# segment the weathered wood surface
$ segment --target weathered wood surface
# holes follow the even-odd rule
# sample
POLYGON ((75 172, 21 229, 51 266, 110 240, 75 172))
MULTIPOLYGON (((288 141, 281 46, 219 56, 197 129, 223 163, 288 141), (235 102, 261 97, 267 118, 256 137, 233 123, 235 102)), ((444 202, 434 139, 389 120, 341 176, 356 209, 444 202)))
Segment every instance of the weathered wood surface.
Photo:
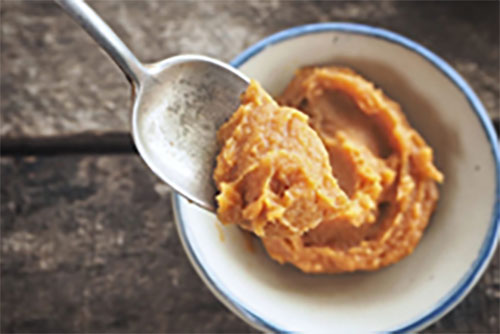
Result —
MULTIPOLYGON (((149 172, 138 157, 130 155, 78 156, 35 158, 3 158, 1 164, 2 183, 1 188, 2 243, 1 252, 1 332, 218 332, 255 332, 213 297, 191 267, 178 239, 172 219, 169 188, 149 172)), ((425 332, 434 333, 496 333, 499 328, 500 274, 499 251, 479 284, 455 310, 425 332)))
POLYGON ((2 159, 1 213, 2 219, 1 276, 1 332, 116 332, 249 332, 249 328, 215 299, 195 273, 185 255, 173 223, 169 188, 151 174, 137 156, 118 156, 106 157, 59 157, 18 160, 10 158, 2 159))
MULTIPOLYGON (((369 2, 305 1, 301 2, 257 1, 95 1, 90 3, 103 16, 142 60, 153 61, 181 53, 201 53, 228 61, 244 49, 265 36, 296 25, 315 22, 338 21, 360 22, 390 29, 416 40, 440 55, 463 74, 477 92, 491 115, 497 114, 499 107, 499 41, 498 2, 427 2, 369 2)), ((1 94, 0 135, 5 137, 61 135, 93 131, 128 131, 129 89, 126 81, 117 68, 96 46, 91 39, 51 1, 1 1, 1 94)))

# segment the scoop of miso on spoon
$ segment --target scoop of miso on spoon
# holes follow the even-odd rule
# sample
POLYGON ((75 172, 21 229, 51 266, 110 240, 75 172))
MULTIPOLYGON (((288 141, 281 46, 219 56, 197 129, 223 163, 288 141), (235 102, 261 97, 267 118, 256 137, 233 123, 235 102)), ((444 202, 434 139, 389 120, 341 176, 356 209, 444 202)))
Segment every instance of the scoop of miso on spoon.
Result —
POLYGON ((152 171, 175 190, 192 202, 211 211, 215 211, 215 198, 216 190, 212 180, 212 172, 214 168, 217 149, 216 131, 236 110, 240 102, 239 98, 249 84, 249 79, 243 74, 226 63, 202 55, 179 55, 151 64, 142 64, 103 20, 82 0, 55 0, 78 24, 84 28, 118 65, 131 83, 134 100, 131 119, 133 140, 140 155, 152 171))

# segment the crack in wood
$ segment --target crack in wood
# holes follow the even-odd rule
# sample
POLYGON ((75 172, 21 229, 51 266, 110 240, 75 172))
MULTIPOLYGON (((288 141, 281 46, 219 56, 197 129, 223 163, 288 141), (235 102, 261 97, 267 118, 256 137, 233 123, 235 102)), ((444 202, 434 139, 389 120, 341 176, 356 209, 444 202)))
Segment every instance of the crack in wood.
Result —
POLYGON ((44 137, 32 137, 18 138, 0 137, 0 155, 5 156, 53 155, 84 154, 118 154, 137 153, 131 134, 127 132, 110 132, 102 133, 90 132, 80 133, 81 134, 63 135, 44 137))

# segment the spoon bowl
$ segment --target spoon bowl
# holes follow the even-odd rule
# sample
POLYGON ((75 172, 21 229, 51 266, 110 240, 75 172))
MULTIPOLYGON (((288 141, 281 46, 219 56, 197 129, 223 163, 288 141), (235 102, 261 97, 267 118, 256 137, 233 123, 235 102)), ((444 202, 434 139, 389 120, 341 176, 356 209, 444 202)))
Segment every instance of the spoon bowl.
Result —
POLYGON ((149 167, 164 181, 174 189, 193 202, 211 211, 215 210, 214 200, 216 192, 212 179, 212 172, 215 166, 215 159, 218 149, 216 134, 219 127, 232 115, 239 105, 239 98, 248 85, 248 79, 241 73, 225 63, 208 57, 197 55, 180 55, 165 60, 157 64, 148 66, 148 73, 136 93, 132 117, 132 131, 135 144, 141 156, 149 167))

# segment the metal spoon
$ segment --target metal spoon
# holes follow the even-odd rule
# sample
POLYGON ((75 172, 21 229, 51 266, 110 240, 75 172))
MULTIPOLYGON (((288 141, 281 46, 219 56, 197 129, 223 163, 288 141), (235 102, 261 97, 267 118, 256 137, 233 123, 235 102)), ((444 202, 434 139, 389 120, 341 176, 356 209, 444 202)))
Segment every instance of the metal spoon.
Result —
POLYGON ((151 64, 142 64, 103 20, 82 0, 55 0, 79 25, 84 28, 118 65, 131 83, 134 102, 131 120, 133 139, 140 155, 152 171, 175 190, 194 203, 215 212, 215 198, 216 190, 212 180, 212 176, 217 150, 216 131, 231 115, 238 108, 240 94, 247 88, 249 81, 247 77, 231 66, 215 59, 199 55, 179 55, 151 64))

